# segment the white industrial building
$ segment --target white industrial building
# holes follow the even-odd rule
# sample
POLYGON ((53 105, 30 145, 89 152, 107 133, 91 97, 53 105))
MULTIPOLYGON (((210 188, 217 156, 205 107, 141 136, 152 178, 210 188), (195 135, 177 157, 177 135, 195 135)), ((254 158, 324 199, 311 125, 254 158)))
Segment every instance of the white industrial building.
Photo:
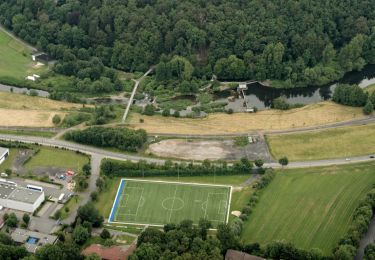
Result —
POLYGON ((0 181, 0 205, 6 208, 32 213, 41 205, 45 198, 44 192, 34 190, 26 189, 28 188, 19 187, 15 184, 11 182, 0 181))
POLYGON ((9 150, 8 148, 4 148, 0 147, 0 164, 5 161, 5 160, 9 155, 9 150))

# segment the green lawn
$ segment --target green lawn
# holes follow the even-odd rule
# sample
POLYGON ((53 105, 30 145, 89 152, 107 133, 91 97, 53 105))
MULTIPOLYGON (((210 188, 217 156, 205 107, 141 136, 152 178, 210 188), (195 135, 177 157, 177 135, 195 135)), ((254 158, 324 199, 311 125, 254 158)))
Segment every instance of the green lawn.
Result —
POLYGON ((65 204, 64 204, 63 208, 60 209, 61 213, 61 217, 59 218, 63 219, 67 218, 71 213, 73 209, 78 210, 74 208, 76 208, 81 199, 79 196, 74 196, 65 204), (67 207, 68 211, 66 211, 66 209, 67 207))
POLYGON ((0 172, 4 172, 7 169, 11 169, 12 167, 13 162, 19 150, 20 149, 15 148, 11 148, 10 150, 9 148, 9 155, 5 161, 1 164, 0 165, 0 172))
POLYGON ((375 92, 375 84, 373 84, 368 86, 364 89, 367 91, 369 92, 367 93, 373 94, 371 93, 375 92))
POLYGON ((88 163, 89 159, 86 155, 78 154, 76 152, 65 150, 46 147, 40 147, 40 151, 25 164, 25 168, 31 170, 35 167, 58 167, 71 170, 77 172, 81 170, 83 165, 88 163))
POLYGON ((0 28, 0 77, 7 77, 19 79, 24 79, 28 75, 35 73, 39 74, 47 69, 46 66, 38 69, 33 67, 34 63, 32 62, 30 50, 21 42, 13 39, 9 36, 0 28))
POLYGON ((0 132, 1 134, 18 135, 34 136, 43 137, 47 137, 47 138, 55 136, 57 133, 45 131, 41 131, 25 130, 1 130, 0 128, 0 132))
POLYGON ((368 125, 363 125, 346 127, 310 132, 293 134, 273 135, 269 135, 266 137, 272 155, 276 160, 286 155, 291 161, 308 160, 313 160, 346 157, 364 155, 375 153, 375 124, 368 125))
POLYGON ((282 240, 293 243, 298 247, 306 249, 317 248, 321 249, 324 253, 329 254, 340 239, 346 232, 349 227, 353 212, 359 202, 371 188, 375 182, 375 162, 360 164, 316 168, 280 170, 270 185, 264 190, 256 207, 244 225, 242 236, 243 242, 257 242, 264 244, 276 240, 282 240))
POLYGON ((189 184, 180 183, 162 182, 144 181, 123 179, 120 185, 118 194, 115 200, 113 210, 110 217, 110 222, 138 224, 163 225, 169 223, 178 223, 185 219, 189 219, 198 224, 199 219, 204 218, 211 221, 214 226, 220 223, 226 222, 230 197, 230 186, 220 186, 189 184))

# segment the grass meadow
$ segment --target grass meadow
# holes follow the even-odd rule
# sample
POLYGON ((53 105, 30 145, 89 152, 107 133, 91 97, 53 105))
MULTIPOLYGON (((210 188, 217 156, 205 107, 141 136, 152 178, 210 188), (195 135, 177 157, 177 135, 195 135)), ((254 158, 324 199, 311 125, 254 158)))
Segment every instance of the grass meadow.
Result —
POLYGON ((320 102, 322 103, 312 104, 299 108, 284 111, 271 109, 257 112, 258 113, 238 113, 230 114, 218 113, 210 114, 206 117, 197 119, 183 118, 165 117, 156 115, 152 116, 148 116, 132 113, 128 119, 129 126, 135 128, 141 128, 150 133, 154 133, 173 134, 177 133, 182 134, 220 134, 247 133, 254 130, 272 130, 298 128, 321 125, 361 118, 365 117, 364 116, 361 108, 344 106, 330 102, 320 102), (143 119, 142 124, 139 119, 143 119))
POLYGON ((46 66, 39 68, 33 67, 36 63, 32 61, 31 56, 31 52, 29 48, 23 43, 19 41, 12 38, 8 35, 0 28, 0 77, 9 77, 19 79, 24 79, 26 76, 34 73, 38 74, 47 70, 46 66))
POLYGON ((291 161, 310 160, 314 160, 346 157, 364 155, 375 153, 375 124, 368 125, 363 125, 337 128, 318 131, 300 133, 277 135, 268 135, 266 138, 272 155, 276 160, 286 155, 291 161))
POLYGON ((306 249, 319 248, 326 254, 330 253, 339 240, 349 228, 353 212, 359 202, 371 188, 375 182, 375 162, 368 163, 329 167, 280 170, 274 180, 262 193, 258 203, 250 217, 244 224, 242 235, 242 240, 247 243, 256 242, 263 244, 276 240, 291 242, 300 248, 306 249))

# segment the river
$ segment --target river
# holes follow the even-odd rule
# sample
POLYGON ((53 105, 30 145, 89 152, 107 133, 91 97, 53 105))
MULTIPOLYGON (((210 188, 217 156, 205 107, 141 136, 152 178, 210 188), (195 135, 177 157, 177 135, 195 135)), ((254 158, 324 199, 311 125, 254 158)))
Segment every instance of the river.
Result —
MULTIPOLYGON (((247 102, 251 107, 255 106, 259 109, 266 109, 271 107, 272 101, 274 99, 281 96, 285 96, 289 104, 309 104, 329 100, 332 96, 334 90, 338 83, 353 84, 357 84, 363 88, 375 83, 375 65, 369 65, 359 72, 352 72, 348 73, 341 79, 337 82, 332 84, 320 87, 310 87, 300 88, 282 89, 267 87, 261 85, 257 83, 247 85, 248 88, 245 92, 247 102)), ((228 103, 228 108, 232 108, 236 111, 240 110, 243 106, 243 99, 237 99, 228 103)), ((227 90, 215 94, 217 99, 220 101, 226 101, 229 96, 233 95, 233 90, 227 90)))

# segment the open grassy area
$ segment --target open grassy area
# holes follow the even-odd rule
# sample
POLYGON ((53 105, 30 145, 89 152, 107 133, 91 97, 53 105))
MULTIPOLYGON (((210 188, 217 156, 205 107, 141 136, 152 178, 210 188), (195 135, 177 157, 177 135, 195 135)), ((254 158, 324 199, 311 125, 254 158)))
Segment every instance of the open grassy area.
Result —
POLYGON ((277 159, 286 156, 292 161, 305 160, 313 160, 344 157, 364 155, 375 153, 375 124, 368 125, 363 125, 337 128, 311 132, 277 135, 269 135, 266 137, 269 145, 272 156, 277 159))
POLYGON ((9 155, 5 161, 1 164, 0 165, 0 172, 4 172, 7 169, 11 169, 12 167, 13 162, 19 150, 20 149, 15 148, 11 148, 10 150, 9 148, 9 155))
POLYGON ((368 93, 373 94, 371 93, 375 92, 375 84, 374 84, 367 86, 365 89, 368 93))
POLYGON ((348 230, 353 212, 359 202, 371 188, 375 182, 375 162, 370 163, 314 168, 280 170, 273 181, 262 193, 258 204, 249 218, 244 224, 242 235, 242 240, 246 242, 257 242, 264 244, 276 240, 282 240, 293 243, 298 247, 306 249, 319 248, 325 253, 330 253, 339 240, 348 230))
POLYGON ((25 130, 6 130, 0 129, 0 134, 18 135, 32 136, 45 137, 49 138, 55 136, 57 133, 45 131, 41 131, 25 130))
POLYGON ((160 182, 123 179, 120 183, 117 195, 114 199, 113 209, 109 218, 110 222, 120 223, 139 224, 162 225, 169 223, 178 223, 185 219, 191 219, 194 223, 198 223, 199 219, 204 218, 211 221, 214 226, 227 221, 227 214, 229 210, 230 196, 230 186, 224 186, 202 185, 182 183, 160 182))
POLYGON ((0 125, 3 126, 38 127, 54 127, 52 120, 53 116, 58 115, 62 118, 70 111, 77 110, 83 106, 78 104, 56 101, 40 97, 34 97, 20 94, 0 92, 0 125))
POLYGON ((40 151, 34 156, 25 164, 25 168, 31 170, 35 167, 57 167, 65 169, 69 169, 77 172, 81 170, 83 165, 88 163, 89 159, 86 155, 78 154, 76 152, 65 150, 46 147, 40 147, 40 151))
POLYGON ((142 128, 151 133, 158 133, 171 134, 175 133, 184 134, 221 134, 246 133, 250 131, 263 129, 268 130, 297 128, 328 124, 331 123, 350 120, 364 117, 361 108, 357 108, 339 105, 332 102, 320 102, 322 103, 313 104, 300 108, 285 111, 275 110, 267 110, 254 113, 237 113, 230 115, 221 113, 211 114, 207 118, 196 119, 167 117, 157 116, 145 116, 138 114, 131 114, 128 120, 130 127, 137 128, 142 128), (140 118, 144 119, 144 123, 140 123, 140 118))
POLYGON ((35 61, 34 63, 31 58, 31 51, 25 44, 20 41, 16 40, 12 38, 4 32, 2 28, 0 28, 0 77, 9 77, 19 79, 24 79, 27 75, 31 75, 35 73, 39 74, 47 70, 46 65, 38 68, 35 61))
POLYGON ((79 196, 74 196, 59 210, 61 211, 61 215, 60 218, 63 219, 67 218, 67 217, 71 214, 72 210, 77 210, 77 206, 81 199, 79 196))

